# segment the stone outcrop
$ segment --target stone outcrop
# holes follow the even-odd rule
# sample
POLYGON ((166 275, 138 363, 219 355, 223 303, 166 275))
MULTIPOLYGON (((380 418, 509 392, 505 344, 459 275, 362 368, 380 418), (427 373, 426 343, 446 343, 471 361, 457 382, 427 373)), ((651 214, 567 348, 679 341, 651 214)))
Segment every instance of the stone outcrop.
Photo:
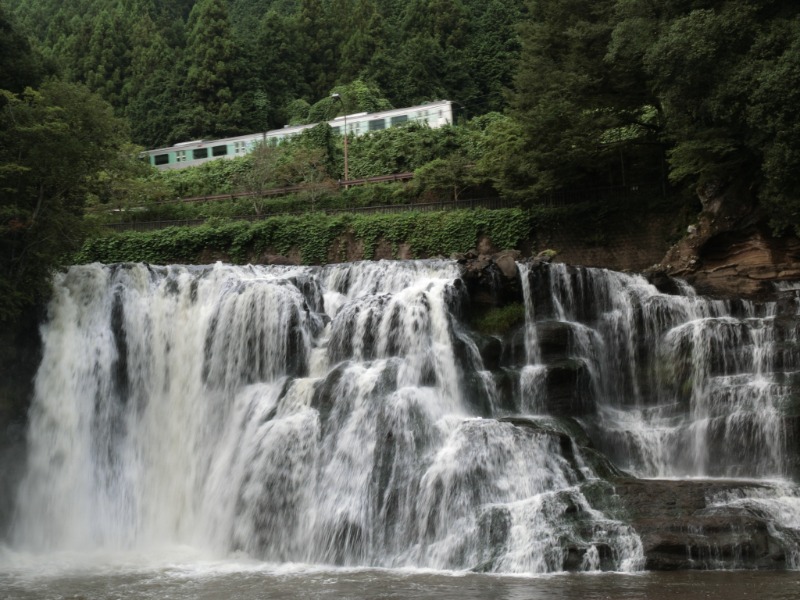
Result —
MULTIPOLYGON (((787 567, 786 551, 777 531, 765 516, 747 509, 712 504, 713 498, 728 494, 742 494, 743 484, 739 482, 684 480, 677 481, 622 479, 614 482, 615 493, 628 517, 628 521, 641 537, 648 570, 744 568, 759 569, 778 569, 787 567)), ((759 484, 750 484, 749 489, 757 490, 759 484)))
POLYGON ((519 275, 516 263, 522 253, 512 250, 493 254, 478 254, 476 250, 451 257, 457 261, 461 269, 461 277, 467 287, 472 305, 478 310, 505 305, 514 302, 518 302, 522 299, 519 275))
POLYGON ((793 237, 776 238, 771 233, 748 190, 733 187, 708 186, 697 191, 703 207, 696 224, 690 226, 685 236, 669 250, 661 262, 650 270, 654 278, 664 274, 685 279, 701 294, 726 297, 767 298, 775 295, 774 281, 800 280, 800 240, 793 237))

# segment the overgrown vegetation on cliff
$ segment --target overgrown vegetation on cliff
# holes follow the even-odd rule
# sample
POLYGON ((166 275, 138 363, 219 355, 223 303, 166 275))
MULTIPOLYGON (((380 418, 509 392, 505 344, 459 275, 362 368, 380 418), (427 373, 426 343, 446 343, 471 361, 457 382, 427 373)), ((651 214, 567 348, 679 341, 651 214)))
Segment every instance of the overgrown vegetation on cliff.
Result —
POLYGON ((128 232, 112 236, 96 237, 88 240, 74 258, 77 263, 142 261, 156 264, 196 263, 203 254, 222 256, 236 263, 251 261, 266 253, 288 254, 292 250, 299 251, 303 264, 318 264, 347 258, 345 245, 333 246, 337 238, 351 237, 365 259, 373 258, 378 242, 389 243, 396 255, 400 246, 406 244, 413 257, 447 255, 468 250, 476 246, 481 236, 488 236, 498 248, 513 248, 530 235, 531 222, 525 211, 518 209, 494 210, 476 209, 444 212, 419 213, 414 211, 384 215, 363 215, 345 214, 336 216, 314 213, 301 216, 275 216, 253 223, 245 222, 213 221, 198 227, 173 227, 151 232, 128 232))

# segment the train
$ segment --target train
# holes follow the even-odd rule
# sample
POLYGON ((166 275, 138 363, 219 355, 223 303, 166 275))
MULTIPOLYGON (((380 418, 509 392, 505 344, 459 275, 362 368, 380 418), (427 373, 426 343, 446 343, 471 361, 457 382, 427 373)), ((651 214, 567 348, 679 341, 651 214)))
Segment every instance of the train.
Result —
MULTIPOLYGON (((277 144, 319 124, 315 123, 306 125, 288 126, 280 129, 214 140, 198 140, 179 143, 169 147, 147 150, 141 156, 159 170, 179 169, 199 165, 212 160, 241 157, 249 153, 258 143, 268 143, 277 144)), ((346 122, 348 136, 359 136, 364 134, 410 123, 425 124, 433 129, 454 123, 454 102, 447 100, 439 100, 411 107, 394 109, 371 113, 363 112, 341 116, 327 122, 336 134, 343 135, 346 122)))

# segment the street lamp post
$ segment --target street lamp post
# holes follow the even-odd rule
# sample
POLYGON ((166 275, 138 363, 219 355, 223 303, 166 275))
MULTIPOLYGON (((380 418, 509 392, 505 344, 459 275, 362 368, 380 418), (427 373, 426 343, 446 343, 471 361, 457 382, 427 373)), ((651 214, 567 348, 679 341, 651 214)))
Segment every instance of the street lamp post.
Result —
POLYGON ((347 113, 341 94, 335 93, 330 97, 342 103, 342 107, 345 113, 344 116, 344 138, 343 142, 344 156, 344 171, 345 189, 347 189, 347 182, 349 181, 348 164, 348 143, 347 120, 347 113))

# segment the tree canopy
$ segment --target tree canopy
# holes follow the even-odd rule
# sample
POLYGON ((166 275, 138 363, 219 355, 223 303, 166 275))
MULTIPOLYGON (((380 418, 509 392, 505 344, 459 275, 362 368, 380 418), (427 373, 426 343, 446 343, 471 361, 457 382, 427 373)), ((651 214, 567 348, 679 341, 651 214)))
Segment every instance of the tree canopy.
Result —
MULTIPOLYGON (((56 112, 69 121, 81 114, 73 101, 82 85, 109 104, 87 94, 85 110, 114 124, 109 138, 94 145, 105 149, 85 161, 97 170, 129 130, 133 141, 147 147, 328 120, 340 114, 412 105, 439 98, 451 99, 472 121, 438 132, 412 126, 365 136, 348 147, 352 177, 415 170, 428 185, 458 197, 464 185, 490 182, 498 193, 535 203, 561 192, 657 183, 666 194, 736 184, 761 204, 776 231, 800 230, 800 127, 795 109, 800 93, 800 5, 774 0, 677 0, 665 4, 644 0, 355 0, 181 0, 177 2, 101 0, 5 0, 0 12, 0 69, 4 113, 3 183, 6 196, 25 208, 13 222, 28 228, 37 212, 32 193, 35 167, 24 162, 18 144, 34 144, 34 120, 56 140, 60 132, 56 112), (55 73, 70 83, 64 107, 53 97, 54 81, 34 90, 55 73), (32 120, 17 132, 16 114, 32 120)), ((341 140, 322 127, 297 146, 263 160, 270 170, 280 164, 285 181, 342 177, 341 140)), ((102 203, 104 191, 90 189, 98 179, 86 171, 81 183, 46 193, 68 215, 87 196, 102 203)), ((59 160, 40 157, 57 179, 59 160)), ((107 133, 99 125, 83 139, 107 133)), ((39 153, 54 147, 43 139, 39 153)))
POLYGON ((419 0, 406 3, 393 0, 321 1, 311 0, 188 0, 166 3, 155 0, 83 0, 67 3, 50 0, 4 0, 17 23, 30 35, 45 58, 54 60, 69 80, 85 84, 113 106, 117 115, 129 118, 134 142, 150 148, 201 137, 213 137, 278 127, 292 120, 298 101, 312 106, 330 95, 333 89, 359 81, 378 90, 389 106, 407 106, 435 99, 451 99, 466 107, 472 116, 506 107, 505 91, 511 84, 518 47, 516 28, 521 12, 517 0, 419 0))
POLYGON ((693 188, 706 185, 725 186, 736 183, 753 190, 770 212, 775 228, 798 227, 800 146, 800 123, 793 108, 798 96, 800 28, 800 6, 773 0, 685 0, 663 4, 642 0, 528 0, 528 17, 521 31, 522 48, 513 99, 513 113, 522 130, 517 153, 503 176, 506 187, 524 189, 534 195, 557 189, 623 184, 632 176, 656 178, 661 160, 672 184, 693 188))
POLYGON ((121 170, 123 163, 136 160, 133 156, 125 156, 121 152, 127 140, 125 123, 114 116, 109 105, 80 85, 53 81, 43 85, 37 90, 29 88, 18 94, 0 89, 0 257, 0 322, 10 317, 42 294, 49 278, 49 271, 82 244, 85 229, 82 210, 88 195, 105 196, 108 178, 102 174, 121 170))

